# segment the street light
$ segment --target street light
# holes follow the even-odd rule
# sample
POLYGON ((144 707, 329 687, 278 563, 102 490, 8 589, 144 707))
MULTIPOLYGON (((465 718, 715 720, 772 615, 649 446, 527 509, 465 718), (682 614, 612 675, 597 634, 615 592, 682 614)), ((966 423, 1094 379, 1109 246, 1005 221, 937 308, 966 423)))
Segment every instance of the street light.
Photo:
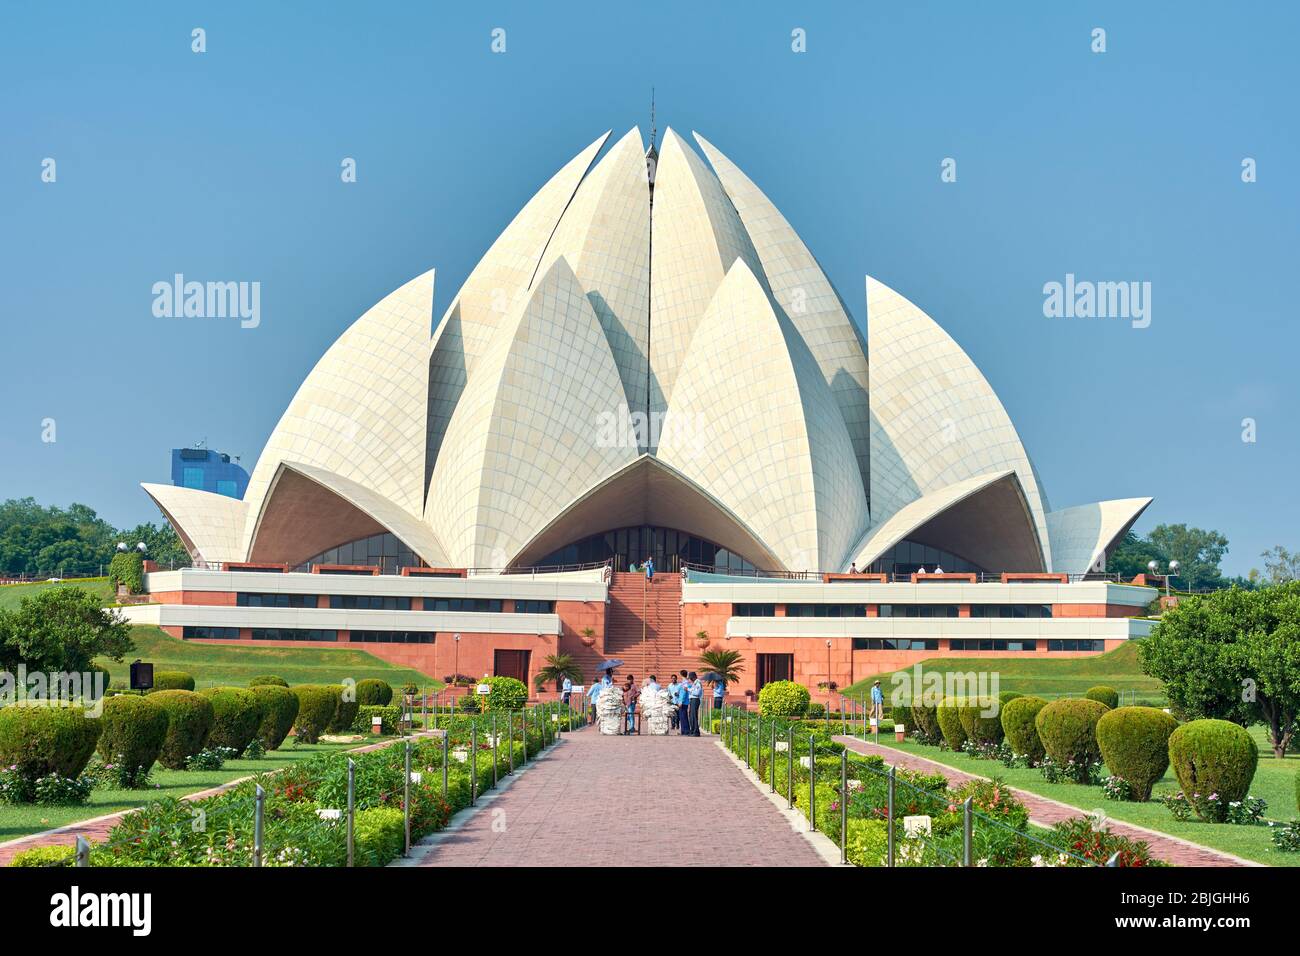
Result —
MULTIPOLYGON (((1169 581, 1170 577, 1178 575, 1180 568, 1180 563, 1176 560, 1172 560, 1168 562, 1167 572, 1164 576, 1166 593, 1166 598, 1169 599, 1169 581)), ((1149 571, 1153 574, 1159 574, 1160 563, 1153 558, 1147 565, 1149 571)), ((1190 593, 1190 583, 1188 588, 1190 593)))
POLYGON ((454 633, 454 652, 453 686, 458 683, 459 675, 460 674, 458 661, 459 649, 459 644, 461 640, 461 633, 454 633))

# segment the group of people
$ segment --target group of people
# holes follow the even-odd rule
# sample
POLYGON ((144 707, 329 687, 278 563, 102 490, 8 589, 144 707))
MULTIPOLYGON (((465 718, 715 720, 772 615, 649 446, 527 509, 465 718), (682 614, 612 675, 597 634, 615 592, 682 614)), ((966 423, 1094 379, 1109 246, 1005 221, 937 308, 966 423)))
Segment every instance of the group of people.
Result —
MULTIPOLYGON (((669 728, 684 736, 700 736, 699 713, 704 696, 703 682, 696 672, 683 670, 671 677, 666 689, 671 707, 669 728)), ((643 694, 657 694, 664 689, 653 674, 638 685, 633 674, 629 674, 619 689, 622 693, 625 712, 624 733, 641 733, 639 702, 643 694)), ((597 700, 608 688, 616 686, 611 671, 606 671, 600 680, 593 684, 587 693, 592 722, 597 719, 597 700)), ((715 679, 713 689, 714 708, 721 708, 725 694, 725 681, 715 679)), ((563 698, 567 704, 573 683, 566 678, 562 687, 563 698)))

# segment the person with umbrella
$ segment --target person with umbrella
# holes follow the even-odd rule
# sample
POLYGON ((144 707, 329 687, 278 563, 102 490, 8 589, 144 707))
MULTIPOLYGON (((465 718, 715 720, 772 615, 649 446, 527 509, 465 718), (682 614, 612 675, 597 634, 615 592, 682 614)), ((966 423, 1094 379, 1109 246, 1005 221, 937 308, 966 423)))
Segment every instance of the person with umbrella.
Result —
POLYGON ((725 694, 726 681, 722 674, 715 671, 711 671, 704 674, 701 679, 713 683, 713 707, 715 711, 720 711, 722 707, 725 694))

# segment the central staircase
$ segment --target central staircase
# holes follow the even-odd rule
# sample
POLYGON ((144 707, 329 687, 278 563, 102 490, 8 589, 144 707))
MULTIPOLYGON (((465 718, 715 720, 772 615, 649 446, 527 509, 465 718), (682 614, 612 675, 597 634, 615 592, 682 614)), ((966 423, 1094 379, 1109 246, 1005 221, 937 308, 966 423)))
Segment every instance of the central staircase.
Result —
POLYGON ((620 678, 633 673, 638 683, 654 673, 662 684, 667 685, 668 675, 684 669, 700 671, 697 656, 682 651, 681 594, 681 576, 673 573, 658 574, 650 582, 640 572, 614 572, 610 585, 605 637, 605 654, 607 658, 619 658, 625 663, 616 671, 620 678))

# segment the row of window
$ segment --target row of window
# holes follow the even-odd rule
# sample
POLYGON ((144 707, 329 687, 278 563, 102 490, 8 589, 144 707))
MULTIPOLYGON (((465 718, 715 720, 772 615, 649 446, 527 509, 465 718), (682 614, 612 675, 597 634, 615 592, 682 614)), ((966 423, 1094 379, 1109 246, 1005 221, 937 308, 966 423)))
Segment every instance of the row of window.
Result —
POLYGON ((431 632, 399 631, 350 631, 351 642, 378 643, 435 644, 435 634, 431 632))
POLYGON ((911 650, 938 651, 938 639, 888 639, 866 638, 854 638, 852 646, 854 650, 911 650))
POLYGON ((949 651, 1036 651, 1038 642, 1034 640, 985 639, 950 639, 949 644, 949 651))
MULTIPOLYGON (((337 630, 322 629, 272 628, 252 628, 251 635, 253 640, 272 641, 293 641, 338 642, 337 630)), ((350 631, 351 642, 376 643, 434 644, 435 640, 434 632, 386 631, 350 631)), ((239 640, 239 629, 235 627, 185 626, 182 631, 184 639, 209 640, 239 640)))
MULTIPOLYGON (((400 596, 354 595, 330 595, 329 604, 330 609, 411 611, 411 598, 400 596)), ((236 604, 241 607, 305 608, 317 608, 319 599, 316 595, 239 592, 236 604)), ((498 613, 503 611, 503 601, 498 599, 460 598, 424 598, 425 611, 477 612, 498 613)), ((554 613, 555 602, 547 600, 518 600, 514 602, 515 613, 554 613)))
POLYGON ((281 641, 335 642, 339 639, 337 630, 323 629, 267 628, 252 628, 251 633, 252 640, 281 641))
POLYGON ((238 592, 236 604, 241 607, 298 608, 314 608, 318 606, 318 597, 314 595, 269 593, 252 593, 238 592))
MULTIPOLYGON (((883 604, 878 606, 878 616, 898 618, 958 618, 960 614, 958 605, 900 604, 883 604)), ((970 616, 978 618, 1052 618, 1051 605, 1004 605, 976 604, 970 606, 970 616)), ((790 604, 785 607, 787 617, 866 617, 866 606, 859 604, 790 604)), ((732 613, 734 617, 776 617, 776 604, 743 603, 734 605, 732 613)))
POLYGON ((228 640, 239 640, 239 629, 234 627, 187 626, 183 626, 183 639, 228 640))
MULTIPOLYGON (((1038 640, 995 639, 949 639, 948 646, 949 651, 975 651, 1032 652, 1038 649, 1038 640)), ((939 641, 935 639, 899 639, 853 638, 853 650, 912 650, 935 651, 939 650, 939 641)), ((1100 652, 1104 650, 1104 640, 1086 639, 1053 639, 1046 642, 1048 651, 1067 651, 1100 652)))
POLYGON ((795 617, 839 618, 844 617, 866 617, 866 605, 856 604, 820 604, 787 604, 786 609, 786 616, 795 617))

